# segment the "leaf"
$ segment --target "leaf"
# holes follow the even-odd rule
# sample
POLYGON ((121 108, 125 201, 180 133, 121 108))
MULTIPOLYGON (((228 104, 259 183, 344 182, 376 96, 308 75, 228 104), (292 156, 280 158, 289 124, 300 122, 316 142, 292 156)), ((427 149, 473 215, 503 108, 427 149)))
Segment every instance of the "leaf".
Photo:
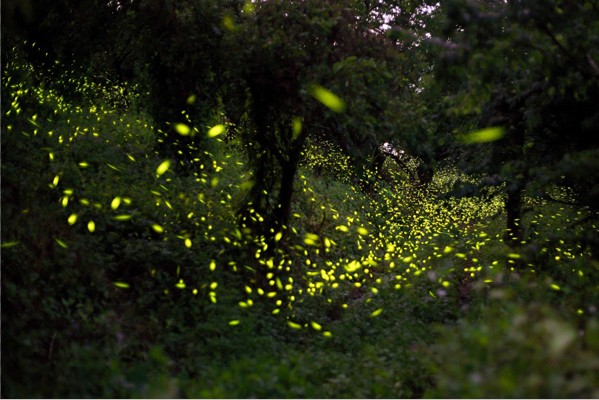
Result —
POLYGON ((339 113, 346 111, 346 105, 344 101, 339 97, 332 92, 325 88, 321 86, 317 85, 312 85, 310 89, 310 94, 324 105, 333 111, 339 113))
POLYGON ((131 286, 127 283, 123 282, 114 282, 114 285, 120 288, 125 288, 125 289, 130 287, 131 286))
POLYGON ((505 133, 504 129, 500 127, 490 127, 484 129, 466 134, 461 137, 461 141, 466 144, 483 143, 495 141, 500 139, 504 137, 505 133))

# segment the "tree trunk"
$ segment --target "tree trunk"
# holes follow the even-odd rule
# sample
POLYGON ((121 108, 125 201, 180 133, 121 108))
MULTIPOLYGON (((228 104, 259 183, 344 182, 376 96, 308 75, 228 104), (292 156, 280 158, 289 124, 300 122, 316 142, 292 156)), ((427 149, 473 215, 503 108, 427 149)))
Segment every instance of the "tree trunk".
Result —
POLYGON ((278 207, 275 213, 275 219, 273 222, 273 227, 276 233, 278 231, 282 232, 286 230, 288 226, 291 209, 292 199, 294 188, 294 182, 298 164, 296 157, 290 157, 289 161, 281 165, 282 172, 278 197, 278 207))
POLYGON ((504 235, 504 242, 512 248, 516 248, 520 246, 523 238, 523 233, 521 225, 523 188, 519 184, 518 187, 511 190, 508 189, 507 198, 505 203, 507 216, 506 227, 506 231, 504 235))

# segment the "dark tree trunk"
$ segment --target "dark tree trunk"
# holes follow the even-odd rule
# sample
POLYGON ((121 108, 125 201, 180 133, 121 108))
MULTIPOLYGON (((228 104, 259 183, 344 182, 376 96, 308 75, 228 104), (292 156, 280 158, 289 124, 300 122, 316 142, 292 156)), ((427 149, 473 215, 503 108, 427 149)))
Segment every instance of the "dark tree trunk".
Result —
POLYGON ((420 188, 426 189, 432 181, 434 175, 434 171, 432 167, 425 163, 423 163, 418 166, 417 170, 418 184, 420 188))
POLYGON ((523 233, 521 225, 523 188, 518 184, 518 187, 508 191, 507 198, 505 203, 507 216, 506 227, 506 231, 504 235, 504 242, 512 248, 516 248, 520 246, 523 238, 523 233))
POLYGON ((291 211, 292 198, 294 189, 294 181, 297 170, 297 162, 293 159, 283 165, 282 166, 282 171, 278 199, 278 208, 276 209, 274 225, 275 231, 283 231, 287 228, 291 211))

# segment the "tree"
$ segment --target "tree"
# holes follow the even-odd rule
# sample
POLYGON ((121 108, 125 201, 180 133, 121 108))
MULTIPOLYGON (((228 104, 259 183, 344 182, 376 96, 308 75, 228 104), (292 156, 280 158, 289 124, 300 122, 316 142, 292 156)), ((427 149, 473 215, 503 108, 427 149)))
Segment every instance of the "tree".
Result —
MULTIPOLYGON (((469 165, 470 170, 484 172, 488 183, 505 185, 507 220, 506 242, 517 247, 523 238, 521 221, 523 195, 527 189, 547 198, 550 185, 572 185, 577 191, 577 204, 590 207, 596 218, 599 201, 599 137, 595 134, 599 129, 599 67, 599 3, 595 1, 524 0, 515 2, 492 1, 476 2, 459 0, 444 4, 448 15, 447 42, 442 51, 441 82, 451 82, 455 90, 446 98, 452 115, 470 116, 478 120, 479 128, 496 127, 500 128, 465 137, 472 151, 479 153, 479 165, 469 165), (455 88, 457 78, 461 84, 455 88)), ((597 239, 588 239, 597 258, 597 239)))
MULTIPOLYGON (((268 220, 251 228, 270 234, 283 231, 287 228, 293 191, 293 184, 306 138, 324 136, 337 143, 361 165, 378 147, 380 133, 391 129, 385 115, 387 111, 386 103, 397 85, 395 75, 391 73, 395 55, 393 47, 383 36, 360 27, 354 14, 337 1, 290 1, 271 0, 256 3, 245 11, 237 21, 231 20, 229 25, 227 83, 220 91, 226 114, 237 125, 253 169, 253 187, 250 192, 249 207, 268 220)), ((252 219, 246 215, 246 224, 252 219)))

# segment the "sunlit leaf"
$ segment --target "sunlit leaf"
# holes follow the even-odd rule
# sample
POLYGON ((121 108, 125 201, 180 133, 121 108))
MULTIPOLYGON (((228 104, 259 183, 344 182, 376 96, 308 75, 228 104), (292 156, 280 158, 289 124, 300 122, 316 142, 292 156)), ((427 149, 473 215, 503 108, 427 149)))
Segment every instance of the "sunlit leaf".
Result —
POLYGON ((20 244, 20 241, 8 241, 10 242, 5 242, 0 245, 1 248, 7 248, 14 247, 20 244))
POLYGON ((333 111, 340 113, 346 111, 346 105, 344 101, 332 92, 325 88, 321 86, 317 85, 312 85, 310 88, 310 94, 319 101, 327 107, 333 111))
POLYGON ((466 134, 461 137, 462 142, 466 144, 483 143, 495 141, 500 139, 504 137, 505 133, 504 129, 500 127, 490 127, 481 130, 466 134))
POLYGON ((87 227, 90 233, 93 233, 95 230, 95 222, 93 221, 89 221, 87 225, 87 227))
POLYGON ((120 214, 122 215, 118 215, 112 218, 115 220, 118 221, 127 221, 131 219, 132 217, 132 215, 124 214, 120 214))
POLYGON ((316 322, 312 321, 311 324, 312 328, 318 331, 322 330, 322 326, 316 322))
POLYGON ((55 239, 56 243, 61 247, 66 249, 67 247, 68 249, 68 245, 63 241, 59 239, 55 239))
POLYGON ((229 320, 229 325, 232 326, 236 326, 240 324, 240 321, 238 320, 231 320, 230 322, 229 320))
POLYGON ((185 246, 185 247, 190 248, 192 247, 192 241, 188 238, 186 238, 184 242, 185 246))
POLYGON ((131 286, 127 283, 123 282, 114 282, 114 285, 120 288, 128 288, 131 286))

